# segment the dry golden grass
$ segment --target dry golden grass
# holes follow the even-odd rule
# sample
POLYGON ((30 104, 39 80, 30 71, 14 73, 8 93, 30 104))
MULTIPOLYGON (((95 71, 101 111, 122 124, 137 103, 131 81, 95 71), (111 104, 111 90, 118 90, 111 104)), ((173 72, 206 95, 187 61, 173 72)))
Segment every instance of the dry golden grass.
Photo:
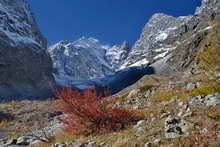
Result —
POLYGON ((2 127, 4 128, 4 132, 0 132, 0 137, 2 133, 4 138, 12 138, 20 136, 27 132, 31 132, 34 129, 36 129, 44 126, 45 128, 48 123, 49 122, 48 117, 50 113, 54 112, 53 107, 52 109, 53 104, 53 100, 35 101, 32 101, 24 100, 22 101, 13 101, 4 103, 0 103, 0 107, 2 112, 10 115, 12 119, 4 120, 5 121, 0 121, 0 128, 2 127))
POLYGON ((190 96, 191 98, 191 94, 190 90, 188 90, 182 87, 176 87, 173 89, 159 90, 155 92, 155 93, 152 97, 154 100, 159 101, 169 101, 174 98, 177 99, 181 99, 179 100, 185 101, 189 99, 190 96))
POLYGON ((121 102, 126 101, 126 99, 129 94, 129 92, 126 92, 118 96, 109 98, 105 100, 105 103, 106 105, 115 103, 120 101, 121 102))
POLYGON ((220 49, 219 51, 220 45, 220 35, 219 31, 216 30, 208 34, 207 39, 202 42, 200 46, 201 49, 199 53, 198 52, 197 61, 199 66, 204 70, 208 72, 210 72, 219 71, 220 69, 220 49))

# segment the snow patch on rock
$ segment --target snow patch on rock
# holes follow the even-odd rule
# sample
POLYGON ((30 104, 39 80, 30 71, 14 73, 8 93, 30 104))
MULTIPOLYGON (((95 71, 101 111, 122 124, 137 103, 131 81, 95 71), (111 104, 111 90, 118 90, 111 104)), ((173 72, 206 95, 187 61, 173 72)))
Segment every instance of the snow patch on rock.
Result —
POLYGON ((157 36, 156 35, 156 39, 155 37, 156 41, 162 41, 166 39, 167 39, 168 35, 167 33, 163 32, 161 33, 157 36))

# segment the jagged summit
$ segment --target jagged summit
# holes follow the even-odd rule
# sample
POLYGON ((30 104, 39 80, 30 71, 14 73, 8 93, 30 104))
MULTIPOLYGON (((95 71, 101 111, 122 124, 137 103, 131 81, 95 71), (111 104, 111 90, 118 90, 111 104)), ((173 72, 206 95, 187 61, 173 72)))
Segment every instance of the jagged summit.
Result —
POLYGON ((124 42, 120 45, 113 46, 102 44, 98 39, 83 37, 73 42, 67 41, 61 41, 53 46, 49 47, 48 51, 53 61, 56 74, 55 74, 57 78, 63 78, 64 75, 69 76, 75 79, 87 79, 91 78, 102 77, 106 75, 114 73, 121 64, 121 63, 127 56, 129 51, 129 47, 128 43, 124 42))
POLYGON ((135 63, 145 59, 149 61, 150 62, 152 62, 163 57, 171 50, 175 49, 175 45, 173 44, 177 39, 180 35, 186 31, 184 27, 184 25, 189 23, 189 22, 192 18, 192 16, 180 17, 175 17, 167 15, 162 13, 158 13, 158 14, 153 15, 149 21, 145 26, 143 30, 139 40, 136 41, 130 52, 126 61, 124 62, 124 66, 126 67, 130 66, 135 63))
POLYGON ((199 22, 206 20, 208 21, 213 19, 220 14, 220 0, 203 0, 201 6, 196 9, 195 15, 187 16, 183 16, 175 17, 167 15, 163 13, 158 13, 153 15, 145 26, 139 38, 134 45, 131 50, 129 54, 127 59, 123 62, 123 68, 126 67, 132 66, 136 63, 145 61, 147 64, 146 60, 153 63, 168 55, 175 50, 178 46, 186 38, 183 36, 189 32, 198 31, 198 32, 209 26, 207 24, 199 22))
POLYGON ((37 24, 28 4, 26 0, 4 0, 0 2, 0 7, 1 15, 0 13, 1 25, 0 29, 1 33, 2 38, 3 36, 5 42, 8 43, 10 42, 10 45, 14 46, 18 46, 22 44, 28 44, 34 46, 36 50, 43 47, 45 50, 47 46, 47 42, 39 30, 37 24))
POLYGON ((203 17, 204 18, 208 19, 212 19, 216 16, 220 14, 220 1, 218 0, 202 0, 202 4, 200 8, 199 6, 196 10, 195 14, 203 17))

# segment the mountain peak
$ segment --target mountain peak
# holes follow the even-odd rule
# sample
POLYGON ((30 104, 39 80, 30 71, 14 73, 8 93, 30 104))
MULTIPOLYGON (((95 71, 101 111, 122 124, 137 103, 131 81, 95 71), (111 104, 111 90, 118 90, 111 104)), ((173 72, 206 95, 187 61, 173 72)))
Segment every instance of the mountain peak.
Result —
POLYGON ((214 17, 220 14, 220 1, 218 0, 202 0, 202 5, 196 9, 196 10, 195 14, 198 15, 202 16, 203 18, 210 19, 214 19, 214 17))
POLYGON ((99 41, 99 40, 93 37, 88 37, 82 36, 82 37, 75 41, 75 42, 88 41, 86 42, 98 43, 99 41))

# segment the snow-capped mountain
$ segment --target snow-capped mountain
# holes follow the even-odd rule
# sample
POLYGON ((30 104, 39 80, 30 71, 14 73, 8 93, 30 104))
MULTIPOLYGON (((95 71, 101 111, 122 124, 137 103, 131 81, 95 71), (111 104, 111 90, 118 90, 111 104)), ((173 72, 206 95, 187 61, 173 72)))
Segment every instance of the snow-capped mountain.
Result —
POLYGON ((128 54, 129 50, 129 45, 125 42, 120 46, 116 46, 104 45, 100 43, 100 41, 94 38, 89 38, 83 37, 78 40, 73 42, 62 41, 52 46, 48 49, 48 53, 49 53, 53 61, 53 66, 55 70, 55 74, 56 78, 62 79, 62 77, 70 77, 74 79, 87 79, 91 78, 102 77, 106 75, 114 73, 121 64, 128 54))
POLYGON ((38 97, 47 97, 51 88, 53 87, 54 83, 54 79, 52 73, 52 63, 49 56, 46 54, 47 42, 41 33, 38 27, 34 17, 32 13, 26 0, 1 0, 0 3, 0 62, 0 98, 25 98, 29 97, 33 98, 38 97))
POLYGON ((0 29, 1 35, 4 39, 5 42, 10 44, 12 46, 17 46, 21 44, 28 44, 32 46, 36 49, 42 49, 42 46, 45 50, 47 46, 47 42, 46 40, 38 29, 38 27, 28 4, 26 0, 13 0, 7 1, 9 0, 5 0, 0 2, 0 29))
POLYGON ((108 60, 109 63, 114 70, 115 71, 119 70, 122 65, 122 63, 126 60, 131 48, 130 47, 128 43, 126 42, 124 42, 120 45, 116 45, 111 47, 106 50, 106 55, 105 55, 108 60))
POLYGON ((130 53, 129 53, 128 57, 124 62, 121 68, 127 67, 142 63, 142 64, 153 63, 167 56, 178 48, 180 44, 187 40, 189 36, 188 37, 189 32, 194 33, 198 32, 210 27, 207 23, 214 19, 214 18, 220 14, 220 0, 202 0, 202 5, 196 9, 195 15, 187 16, 174 17, 162 13, 158 13, 152 16, 152 17, 149 21, 145 26, 140 37, 136 42, 132 48, 130 53))
MULTIPOLYGON (((131 49, 126 41, 120 45, 111 46, 109 45, 104 45, 94 38, 82 38, 74 42, 61 42, 49 48, 48 52, 51 56, 54 64, 55 73, 56 77, 66 77, 76 79, 87 79, 101 77, 132 66, 142 66, 151 65, 160 73, 166 70, 176 71, 192 58, 186 59, 187 52, 181 55, 185 55, 182 60, 172 61, 173 55, 179 55, 182 51, 182 44, 187 44, 187 42, 191 43, 196 40, 195 35, 210 29, 211 27, 206 20, 211 20, 219 14, 220 5, 218 0, 202 0, 202 6, 196 9, 195 15, 175 17, 160 13, 153 15, 146 25, 145 25, 140 37, 133 46, 131 49)), ((193 49, 193 45, 189 44, 190 45, 185 47, 193 49)))
POLYGON ((192 30, 191 25, 191 23, 197 23, 193 18, 193 16, 179 17, 174 17, 166 15, 166 14, 159 13, 154 15, 153 15, 151 19, 149 21, 145 26, 139 40, 137 40, 128 56, 123 65, 123 67, 128 67, 139 62, 146 64, 149 62, 153 62, 162 58, 166 56, 170 51, 175 50, 177 44, 179 39, 182 35, 190 30, 192 30))

